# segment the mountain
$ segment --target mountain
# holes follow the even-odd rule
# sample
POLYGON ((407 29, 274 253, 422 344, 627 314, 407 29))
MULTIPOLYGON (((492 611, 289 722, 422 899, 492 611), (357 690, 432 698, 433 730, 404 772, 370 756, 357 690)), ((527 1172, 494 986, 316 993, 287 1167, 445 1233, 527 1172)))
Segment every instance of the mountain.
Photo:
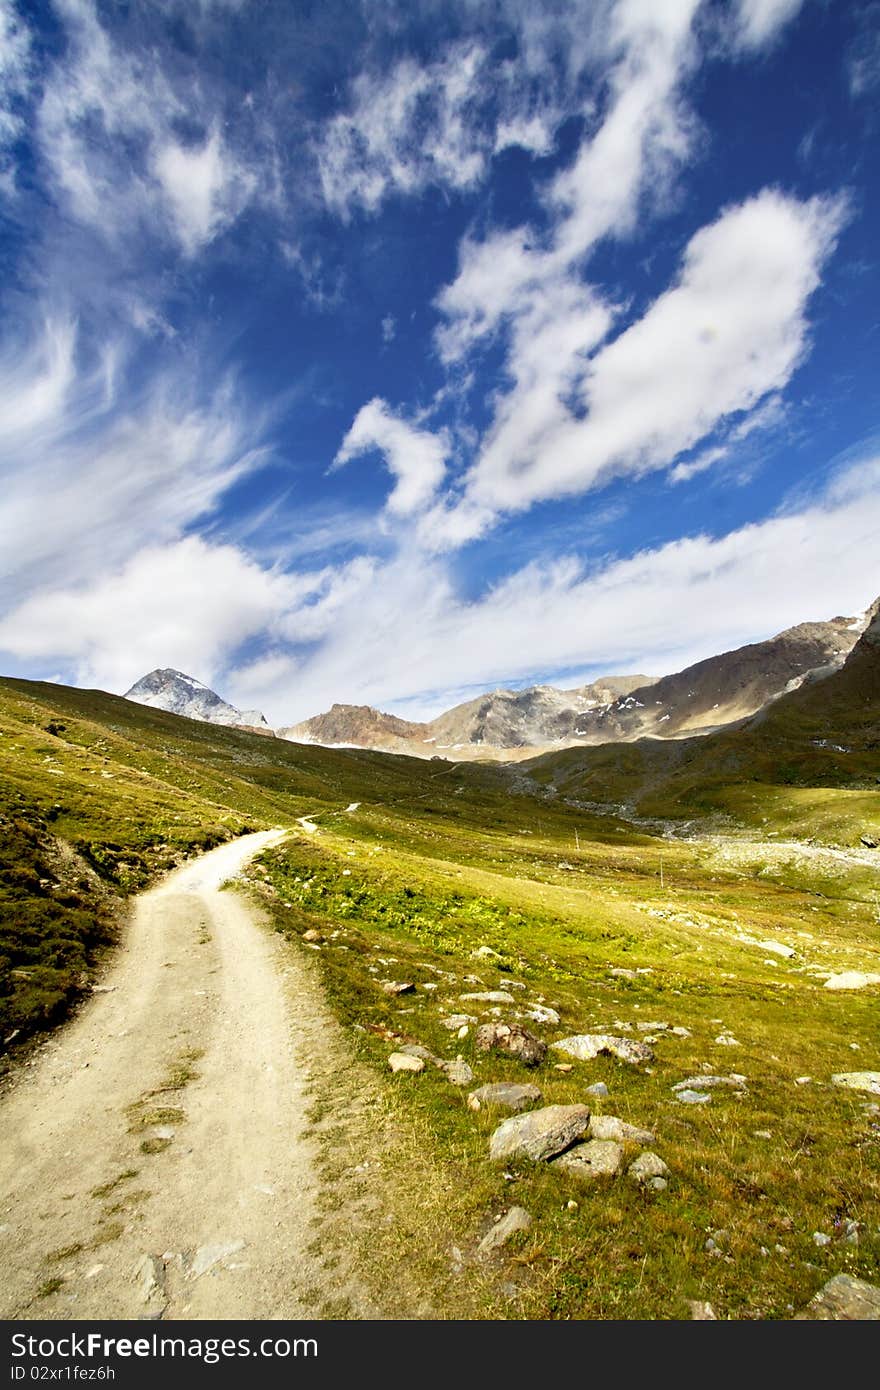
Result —
POLYGON ((598 682, 565 691, 548 685, 540 685, 517 691, 500 689, 450 709, 425 726, 438 748, 474 744, 509 749, 541 745, 549 742, 574 741, 579 734, 581 722, 599 708, 604 708, 628 696, 632 690, 648 688, 653 678, 641 675, 604 677, 598 682))
POLYGON ((645 738, 672 740, 720 729, 751 716, 781 696, 840 668, 866 626, 868 614, 859 618, 837 617, 825 622, 803 622, 768 639, 703 660, 682 671, 659 679, 640 675, 603 677, 594 683, 566 691, 544 684, 517 691, 499 689, 457 706, 424 723, 410 722, 365 706, 335 704, 330 711, 277 731, 279 736, 298 742, 357 747, 429 757, 520 759, 553 747, 629 742, 645 738))
POLYGON ((124 698, 137 703, 198 720, 226 726, 255 729, 270 735, 273 733, 262 713, 256 710, 241 711, 232 706, 198 680, 173 668, 155 669, 137 681, 125 694, 124 698))
POLYGON ((277 729, 278 736, 294 742, 311 743, 329 747, 353 747, 395 752, 413 752, 412 744, 421 756, 427 755, 422 746, 428 725, 404 720, 369 707, 334 703, 330 710, 293 726, 277 729))
POLYGON ((803 623, 783 631, 772 638, 709 658, 639 689, 632 689, 614 702, 586 712, 577 731, 578 738, 590 743, 627 741, 648 736, 667 738, 711 731, 754 714, 770 702, 810 681, 832 673, 843 664, 865 627, 868 618, 837 617, 825 622, 803 623))
POLYGON ((719 811, 742 823, 773 824, 799 836, 806 830, 837 842, 862 818, 873 836, 877 834, 880 815, 880 598, 852 629, 857 641, 837 669, 817 670, 746 719, 704 736, 662 740, 654 738, 565 749, 520 762, 516 773, 521 781, 578 802, 619 806, 648 817, 679 818, 719 811))
POLYGON ((585 710, 608 704, 632 689, 645 686, 650 678, 641 675, 624 677, 605 677, 599 682, 566 692, 547 685, 516 691, 500 689, 454 707, 429 722, 413 722, 364 706, 334 704, 330 711, 277 731, 280 736, 294 741, 334 746, 361 747, 425 757, 454 751, 456 757, 473 752, 480 756, 503 750, 531 749, 550 743, 573 740, 576 727, 585 710))

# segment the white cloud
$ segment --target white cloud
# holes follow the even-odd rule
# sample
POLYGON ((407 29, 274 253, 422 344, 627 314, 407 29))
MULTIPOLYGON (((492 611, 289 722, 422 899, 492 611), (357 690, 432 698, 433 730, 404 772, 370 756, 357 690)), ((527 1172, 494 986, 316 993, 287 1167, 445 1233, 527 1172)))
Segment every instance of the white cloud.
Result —
POLYGON ((783 28, 800 10, 803 0, 738 0, 734 17, 737 41, 745 48, 753 50, 763 48, 775 40, 783 28))
POLYGON ((397 480, 396 485, 386 502, 388 512, 396 516, 403 517, 422 510, 431 500, 443 479, 445 471, 445 443, 443 438, 412 426, 395 415, 385 401, 374 399, 361 408, 337 453, 333 465, 334 469, 373 450, 377 450, 383 454, 387 468, 397 480))
POLYGON ((413 194, 432 182, 456 188, 469 188, 483 175, 488 141, 468 118, 468 109, 478 94, 486 56, 478 46, 461 45, 437 62, 423 67, 411 58, 401 59, 391 71, 375 76, 363 72, 354 79, 350 109, 333 117, 321 131, 314 148, 323 195, 328 206, 345 218, 356 205, 373 213, 389 193, 413 194))
POLYGON ((117 565, 144 545, 176 539, 184 527, 209 514, 230 484, 260 462, 261 414, 250 415, 231 381, 223 381, 207 396, 199 390, 197 374, 184 352, 133 395, 111 344, 97 358, 78 346, 74 324, 49 321, 34 338, 9 342, 0 356, 0 478, 3 486, 0 537, 6 583, 18 593, 63 577, 70 583, 81 582, 105 566, 117 565))
POLYGON ((364 703, 428 717, 448 706, 462 689, 481 690, 514 682, 552 680, 557 672, 645 671, 660 675, 729 648, 766 637, 797 622, 859 611, 875 597, 864 559, 880 547, 880 462, 872 461, 846 473, 822 495, 790 511, 721 536, 696 535, 591 569, 574 557, 529 565, 472 602, 457 596, 446 563, 409 550, 365 577, 355 599, 337 612, 323 642, 301 662, 289 687, 250 693, 285 723, 309 716, 337 701, 364 703))
POLYGON ((216 126, 201 146, 185 147, 175 142, 164 144, 154 154, 153 168, 169 204, 173 222, 184 251, 191 255, 216 236, 220 229, 231 222, 250 199, 255 187, 255 178, 241 167, 225 148, 216 126))
POLYGON ((30 83, 30 53, 31 43, 29 31, 18 15, 12 0, 0 0, 0 171, 5 172, 9 169, 7 149, 23 132, 24 122, 18 107, 19 99, 27 93, 30 83))
POLYGON ((168 545, 142 549, 118 571, 110 570, 88 586, 38 592, 0 621, 0 646, 24 659, 44 659, 50 653, 75 664, 79 682, 122 692, 141 675, 158 666, 174 666, 209 682, 221 668, 225 656, 241 642, 263 629, 288 600, 289 582, 254 565, 233 546, 211 547, 198 537, 189 537, 168 545))
POLYGON ((219 134, 221 115, 213 98, 197 78, 186 83, 165 61, 160 47, 124 48, 102 24, 92 0, 56 0, 67 38, 67 49, 48 72, 36 124, 38 146, 56 196, 71 216, 121 249, 141 246, 144 228, 160 236, 171 232, 186 256, 193 254, 220 234, 258 194, 273 197, 274 170, 259 163, 265 151, 250 146, 247 162, 219 134), (176 126, 184 120, 202 133, 182 144, 176 126))
POLYGON ((466 481, 465 501, 484 512, 524 509, 539 499, 581 492, 621 474, 637 474, 669 465, 734 413, 753 410, 767 394, 785 387, 802 356, 807 340, 806 306, 841 223, 843 206, 828 200, 799 201, 767 189, 762 194, 730 210, 691 238, 678 281, 652 304, 642 318, 589 358, 590 337, 600 338, 606 312, 582 290, 568 314, 554 311, 547 284, 542 292, 549 332, 553 323, 572 330, 567 344, 563 333, 558 354, 540 351, 541 339, 528 315, 520 319, 510 355, 517 386, 499 405, 495 422, 466 481), (578 407, 566 404, 564 388, 578 407), (589 308, 595 320, 590 334, 589 308))

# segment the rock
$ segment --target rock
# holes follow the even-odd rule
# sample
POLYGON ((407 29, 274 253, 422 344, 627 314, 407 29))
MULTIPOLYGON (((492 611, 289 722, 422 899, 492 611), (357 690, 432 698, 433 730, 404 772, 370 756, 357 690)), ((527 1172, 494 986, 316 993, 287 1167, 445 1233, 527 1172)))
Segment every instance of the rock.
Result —
POLYGON ((453 1014, 441 1020, 441 1025, 450 1031, 457 1031, 462 1027, 477 1023, 478 1019, 474 1016, 466 1014, 453 1014))
POLYGON ((616 1177, 622 1170, 624 1159, 623 1145, 614 1141, 598 1139, 591 1139, 584 1143, 578 1144, 552 1161, 552 1166, 562 1170, 579 1180, 588 1182, 603 1177, 616 1177))
POLYGON ((796 951, 791 947, 774 940, 759 940, 754 943, 762 949, 784 958, 791 958, 796 955, 796 951))
POLYGON ((497 1220, 493 1226, 480 1242, 478 1246, 478 1253, 484 1255, 489 1254, 501 1248, 516 1232, 528 1230, 533 1223, 533 1217, 523 1208, 515 1205, 503 1216, 497 1220))
POLYGON ((425 1068, 425 1061, 419 1057, 414 1057, 401 1052, 395 1052, 389 1056, 389 1067, 393 1073, 407 1072, 415 1074, 423 1072, 425 1068))
POLYGON ((833 1074, 831 1080, 834 1085, 857 1090, 880 1096, 880 1071, 864 1071, 833 1074))
POLYGON ((398 996, 415 992, 415 986, 412 982, 391 981, 389 980, 382 982, 382 988, 385 993, 391 996, 398 996))
POLYGON ((633 1126, 614 1116, 592 1114, 589 1135, 590 1139, 605 1140, 611 1140, 619 1143, 632 1142, 640 1144, 646 1144, 654 1141, 655 1137, 652 1132, 633 1126))
POLYGON ((650 1150, 646 1150, 628 1167, 627 1174, 629 1178, 640 1185, 648 1183, 654 1179, 663 1179, 665 1184, 665 1180, 671 1176, 669 1168, 661 1158, 650 1150))
POLYGON ((586 1088, 586 1093, 599 1098, 603 1098, 609 1096, 609 1090, 607 1086, 604 1082, 596 1082, 586 1088))
POLYGON ((535 1162, 543 1161, 563 1152, 587 1133, 590 1121, 590 1109, 583 1105, 554 1105, 507 1118, 494 1132, 490 1141, 490 1155, 491 1159, 514 1158, 525 1158, 535 1162))
POLYGON ((525 1083, 498 1082, 484 1085, 471 1093, 467 1099, 468 1107, 476 1112, 484 1107, 507 1110, 513 1113, 519 1113, 536 1105, 543 1099, 542 1093, 537 1086, 525 1083))
POLYGON ((678 1102, 686 1104, 708 1104, 711 1100, 711 1093, 707 1092, 702 1092, 691 1089, 684 1089, 676 1092, 675 1098, 678 1102))
POLYGON ((318 929, 310 928, 303 935, 303 940, 310 943, 323 941, 322 934, 318 929))
POLYGON ((870 834, 864 834, 860 836, 860 842, 864 847, 872 849, 880 847, 880 840, 877 836, 870 834))
POLYGON ((614 1056, 625 1062, 636 1064, 653 1060, 654 1054, 652 1049, 647 1043, 607 1034, 584 1034, 570 1037, 553 1044, 554 1048, 582 1061, 591 1060, 602 1053, 614 1056))
POLYGON ((797 1320, 880 1320, 880 1287, 845 1274, 838 1274, 829 1280, 805 1308, 797 1316, 797 1320))
POLYGON ((532 1005, 526 1012, 526 1016, 536 1022, 544 1024, 554 1025, 558 1025, 560 1021, 560 1016, 554 1009, 541 1005, 532 1005))
POLYGON ((668 1189, 668 1180, 658 1175, 647 1180, 645 1186, 655 1191, 661 1191, 668 1189))
POLYGON ((242 1238, 226 1242, 209 1244, 197 1248, 189 1268, 189 1276, 194 1279, 198 1278, 219 1262, 243 1249, 246 1243, 242 1238))
POLYGON ((679 1038, 690 1038, 692 1035, 691 1031, 685 1027, 677 1025, 670 1028, 670 1034, 679 1038))
POLYGON ((880 974, 850 971, 830 976, 825 982, 823 988, 834 991, 857 990, 872 985, 880 984, 880 974))
POLYGON ((714 1310, 713 1306, 710 1302, 701 1300, 689 1300, 689 1304, 692 1320, 717 1320, 717 1315, 714 1310))
POLYGON ((633 980, 637 978, 637 972, 632 969, 620 967, 614 967, 609 970, 609 974, 615 977, 633 980))
POLYGON ((653 1022, 637 1022, 636 1027, 637 1031, 648 1033, 659 1033, 669 1031, 669 1025, 664 1022, 651 1021, 653 1022))
POLYGON ((446 1064, 444 1060, 437 1057, 427 1048, 419 1044, 405 1044, 400 1046, 398 1050, 400 1054, 410 1057, 420 1059, 425 1062, 443 1068, 446 1064))
POLYGON ((714 1039, 716 1045, 725 1046, 732 1046, 736 1047, 741 1046, 739 1041, 729 1033, 722 1033, 714 1039))
POLYGON ((496 1004, 514 1004, 514 997, 510 993, 501 990, 465 993, 459 996, 461 1002, 478 1002, 496 1004))
MULTIPOLYGON (((165 1268, 163 1260, 156 1255, 145 1254, 140 1257, 133 1272, 133 1277, 137 1286, 139 1298, 142 1304, 155 1310, 158 1306, 164 1308, 166 1300, 165 1289, 165 1268)), ((98 1271, 104 1267, 99 1265, 98 1271)), ((90 1273, 89 1277, 95 1277, 90 1273)))
POLYGON ((472 957, 484 959, 501 959, 499 953, 488 945, 483 945, 471 952, 472 957))
POLYGON ((733 1073, 726 1076, 712 1074, 691 1076, 674 1085, 672 1089, 677 1092, 688 1089, 711 1089, 720 1087, 738 1089, 743 1089, 746 1078, 740 1074, 733 1073))
POLYGON ((468 1086, 474 1081, 474 1072, 463 1058, 457 1057, 454 1061, 443 1063, 442 1068, 450 1083, 457 1086, 468 1086))
POLYGON ((831 1244, 831 1236, 823 1232, 816 1231, 812 1235, 813 1243, 820 1248, 827 1246, 831 1244))
POLYGON ((499 1022, 482 1025, 477 1031, 475 1038, 475 1045, 479 1051, 490 1051, 496 1049, 516 1058, 528 1066, 537 1066, 546 1058, 547 1044, 519 1024, 508 1024, 499 1022))

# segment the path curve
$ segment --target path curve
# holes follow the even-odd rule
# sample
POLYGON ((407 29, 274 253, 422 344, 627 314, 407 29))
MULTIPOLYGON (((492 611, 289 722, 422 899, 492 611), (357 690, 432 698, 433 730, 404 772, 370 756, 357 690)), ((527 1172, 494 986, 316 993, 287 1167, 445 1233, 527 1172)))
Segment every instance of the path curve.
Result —
MULTIPOLYGON (((221 889, 255 854, 283 837, 283 830, 240 837, 176 871, 137 901, 130 927, 103 984, 78 1015, 40 1050, 0 1104, 0 1264, 0 1315, 4 1318, 294 1318, 309 1316, 301 1295, 307 1285, 316 1185, 304 1118, 306 1079, 295 1062, 281 940, 265 929, 242 896, 221 889)), ((297 1013, 310 1004, 297 999, 297 1013)))

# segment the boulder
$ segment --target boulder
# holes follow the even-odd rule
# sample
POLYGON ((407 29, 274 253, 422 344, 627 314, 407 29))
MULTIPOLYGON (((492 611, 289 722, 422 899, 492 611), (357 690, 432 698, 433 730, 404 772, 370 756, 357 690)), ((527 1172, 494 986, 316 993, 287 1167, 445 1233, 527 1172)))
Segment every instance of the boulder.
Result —
POLYGON ((467 1062, 462 1057, 457 1057, 454 1061, 442 1063, 442 1069, 450 1083, 457 1086, 468 1086, 474 1081, 474 1072, 467 1062))
POLYGON ((529 1007, 526 1011, 526 1016, 532 1020, 539 1023, 553 1025, 558 1025, 561 1020, 557 1011, 547 1006, 535 1004, 529 1007))
POLYGON ((601 1054, 611 1055, 634 1065, 653 1060, 654 1054, 653 1049, 647 1043, 609 1034, 585 1034, 573 1036, 552 1044, 553 1047, 581 1061, 591 1060, 601 1054))
POLYGON ((880 1287, 845 1274, 838 1274, 826 1282, 806 1307, 797 1316, 797 1320, 880 1320, 880 1287))
POLYGON ((831 1080, 834 1085, 849 1089, 853 1089, 880 1096, 880 1071, 859 1071, 833 1074, 831 1080))
POLYGON ((388 1062, 392 1073, 411 1073, 415 1074, 423 1072, 425 1068, 425 1061, 419 1057, 415 1057, 399 1052, 395 1052, 389 1056, 388 1062))
POLYGON ((639 1144, 646 1144, 654 1141, 655 1135, 651 1132, 631 1125, 614 1116, 593 1114, 591 1120, 589 1138, 599 1140, 608 1140, 620 1143, 632 1142, 639 1144))
POLYGON ((491 1159, 523 1158, 537 1163, 562 1153, 587 1133, 590 1121, 590 1109, 583 1105, 554 1105, 507 1118, 494 1132, 490 1141, 490 1155, 491 1159))
POLYGON ((484 1108, 496 1108, 516 1114, 531 1108, 543 1099, 542 1093, 537 1086, 525 1083, 499 1082, 484 1085, 471 1093, 467 1099, 468 1108, 477 1111, 484 1108))
POLYGON ((855 971, 848 971, 830 976, 824 983, 824 988, 832 991, 857 990, 872 985, 880 984, 880 973, 867 973, 855 971))
POLYGON ((382 988, 385 993, 392 996, 397 996, 415 992, 415 985, 410 982, 395 981, 387 980, 382 983, 382 988))
POLYGON ((494 1022, 480 1026, 475 1036, 475 1045, 479 1051, 499 1050, 516 1058, 528 1066, 537 1066, 546 1058, 547 1044, 521 1025, 494 1022))
POLYGON ((629 1178, 640 1185, 648 1183, 654 1179, 667 1179, 670 1175, 670 1170, 663 1160, 650 1150, 646 1150, 628 1167, 627 1174, 629 1178))
POLYGON ((496 1222, 480 1242, 478 1246, 478 1253, 483 1255, 490 1254, 501 1248, 516 1232, 528 1230, 533 1223, 533 1217, 523 1208, 515 1205, 496 1222))
POLYGON ((577 1145, 553 1160, 553 1167, 558 1168, 580 1181, 590 1182, 603 1177, 616 1177, 622 1170, 624 1159, 624 1150, 622 1144, 607 1140, 592 1139, 577 1145))

